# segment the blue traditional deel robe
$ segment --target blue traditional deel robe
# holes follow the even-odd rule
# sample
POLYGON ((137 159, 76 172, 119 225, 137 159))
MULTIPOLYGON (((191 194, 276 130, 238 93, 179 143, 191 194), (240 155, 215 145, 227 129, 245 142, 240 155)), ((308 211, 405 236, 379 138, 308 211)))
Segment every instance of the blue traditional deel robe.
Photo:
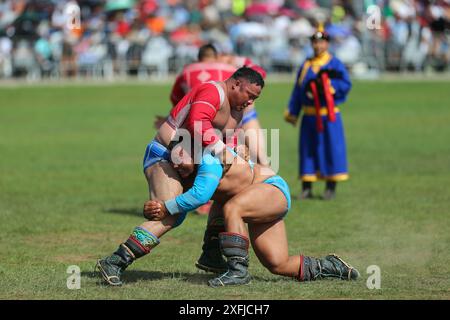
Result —
POLYGON ((324 179, 330 181, 342 181, 348 179, 348 174, 345 139, 343 125, 341 115, 338 106, 346 101, 347 96, 351 88, 351 81, 344 64, 327 52, 320 56, 312 58, 305 61, 299 69, 296 80, 290 99, 288 107, 288 112, 290 117, 298 117, 303 109, 303 115, 301 123, 299 146, 300 161, 299 170, 301 180, 313 182, 319 179, 324 179), (317 78, 318 72, 323 69, 332 69, 337 71, 341 74, 341 78, 330 78, 330 91, 333 95, 335 104, 336 121, 331 123, 328 119, 328 112, 325 99, 322 94, 320 97, 322 121, 324 129, 322 133, 318 131, 316 123, 316 113, 313 99, 307 96, 306 92, 306 88, 309 81, 317 78))

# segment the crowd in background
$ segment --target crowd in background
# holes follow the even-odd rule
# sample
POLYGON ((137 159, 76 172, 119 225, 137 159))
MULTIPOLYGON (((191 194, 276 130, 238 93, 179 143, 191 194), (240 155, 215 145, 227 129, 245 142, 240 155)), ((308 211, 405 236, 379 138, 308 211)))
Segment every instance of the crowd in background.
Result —
POLYGON ((196 59, 198 48, 205 43, 212 43, 221 51, 247 56, 270 72, 293 72, 304 59, 312 53, 309 39, 319 22, 323 22, 332 38, 331 51, 348 66, 352 73, 362 75, 375 74, 385 71, 448 71, 450 59, 450 0, 206 0, 65 0, 61 1, 49 0, 0 0, 0 78, 25 77, 31 79, 69 77, 82 75, 107 78, 128 75, 165 77, 168 73, 180 71, 183 65, 196 59))

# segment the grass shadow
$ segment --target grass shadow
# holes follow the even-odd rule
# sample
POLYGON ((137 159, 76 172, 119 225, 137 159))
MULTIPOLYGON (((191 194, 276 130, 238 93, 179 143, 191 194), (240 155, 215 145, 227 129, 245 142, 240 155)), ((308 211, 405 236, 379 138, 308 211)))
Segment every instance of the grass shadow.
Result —
POLYGON ((293 194, 291 194, 291 199, 294 201, 309 201, 320 200, 324 200, 323 195, 317 194, 315 194, 310 198, 305 199, 301 198, 301 195, 293 194))
MULTIPOLYGON (((134 283, 140 281, 153 281, 167 279, 178 279, 194 284, 207 284, 208 280, 214 277, 214 274, 199 273, 175 272, 146 271, 142 270, 127 270, 121 277, 124 283, 134 283)), ((93 271, 86 271, 81 273, 81 276, 93 279, 98 279, 100 283, 101 277, 99 270, 93 271)))
POLYGON ((120 214, 133 216, 138 217, 143 217, 143 213, 142 208, 111 208, 107 209, 104 209, 103 212, 107 213, 120 214))
MULTIPOLYGON (((154 281, 166 279, 177 279, 191 284, 200 285, 207 285, 208 281, 218 276, 220 274, 207 273, 202 271, 192 272, 165 272, 155 271, 133 270, 129 270, 123 273, 122 278, 123 282, 128 284, 140 281, 154 281)), ((252 276, 252 281, 263 282, 268 282, 272 283, 288 281, 289 279, 281 277, 279 278, 269 278, 257 276, 252 276)), ((93 279, 97 279, 99 284, 103 283, 99 271, 95 270, 96 271, 86 271, 81 273, 81 276, 93 279)))

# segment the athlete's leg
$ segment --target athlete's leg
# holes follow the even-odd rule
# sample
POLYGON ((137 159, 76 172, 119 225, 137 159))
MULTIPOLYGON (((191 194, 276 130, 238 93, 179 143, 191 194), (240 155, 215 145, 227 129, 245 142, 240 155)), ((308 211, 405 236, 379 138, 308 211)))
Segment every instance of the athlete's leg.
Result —
POLYGON ((275 186, 265 183, 258 183, 250 186, 243 191, 232 198, 224 206, 224 213, 225 229, 229 232, 248 235, 245 223, 264 223, 276 220, 282 216, 288 209, 288 203, 286 198, 282 191, 275 186))
POLYGON ((329 255, 320 259, 302 255, 296 256, 289 256, 287 239, 284 222, 282 218, 288 207, 287 199, 281 190, 272 185, 263 183, 253 185, 231 199, 224 207, 225 224, 227 232, 220 234, 222 250, 229 248, 237 248, 239 252, 234 251, 227 255, 226 251, 222 251, 228 259, 229 270, 224 274, 210 281, 210 286, 222 286, 246 283, 248 276, 248 255, 245 251, 246 230, 244 222, 248 222, 253 247, 261 263, 273 273, 285 276, 296 277, 301 281, 307 281, 325 277, 336 277, 342 279, 356 279, 359 275, 358 271, 335 255, 329 255), (234 267, 230 260, 239 267, 234 267))
MULTIPOLYGON (((121 285, 121 275, 126 268, 137 259, 146 255, 156 246, 160 243, 160 237, 177 225, 181 223, 185 215, 175 215, 167 217, 161 221, 146 221, 134 229, 129 237, 126 241, 119 245, 118 249, 111 255, 103 259, 97 261, 97 265, 104 280, 111 285, 121 285)), ((159 162, 146 169, 145 174, 149 187, 150 199, 168 200, 182 193, 183 189, 180 182, 180 178, 177 172, 166 162, 159 162)))
POLYGON ((288 207, 286 198, 279 188, 263 183, 259 183, 250 186, 227 202, 224 206, 223 210, 226 232, 220 233, 219 238, 221 249, 223 254, 227 259, 228 271, 216 278, 209 281, 209 285, 214 287, 247 284, 250 280, 250 275, 248 271, 249 258, 248 251, 249 245, 248 232, 244 223, 264 223, 273 221, 280 218, 286 211, 288 207))
MULTIPOLYGON (((149 195, 150 199, 157 199, 163 201, 175 198, 177 196, 183 193, 183 187, 181 183, 181 178, 171 164, 167 162, 159 162, 145 170, 145 176, 147 180, 149 189, 149 195)), ((167 217, 161 221, 145 221, 139 226, 153 233, 159 238, 175 226, 180 216, 176 215, 167 217)))
POLYGON ((148 183, 149 191, 149 195, 150 199, 156 199, 164 201, 174 198, 183 192, 183 187, 181 183, 181 179, 179 175, 170 163, 166 162, 159 162, 146 169, 145 174, 148 183))
POLYGON ((298 274, 299 266, 299 258, 289 257, 288 252, 288 245, 284 222, 282 218, 288 209, 288 202, 286 197, 280 189, 272 185, 265 183, 259 183, 251 186, 227 202, 224 208, 225 225, 228 232, 243 233, 245 228, 245 222, 248 223, 250 235, 255 252, 262 264, 274 273, 289 276, 294 276, 298 274))
POLYGON ((210 212, 208 216, 208 220, 203 240, 202 253, 200 257, 196 263, 196 267, 205 271, 217 273, 221 273, 227 271, 227 266, 220 249, 219 236, 220 233, 225 231, 223 216, 223 206, 217 202, 213 202, 210 212))
POLYGON ((248 226, 252 246, 256 255, 262 264, 272 273, 279 275, 291 277, 297 277, 299 273, 300 261, 300 256, 289 256, 288 251, 288 244, 284 220, 282 218, 275 221, 264 223, 250 223, 248 226))
POLYGON ((316 258, 302 255, 292 256, 288 256, 288 246, 284 220, 280 220, 272 222, 260 224, 249 224, 249 230, 253 248, 260 262, 271 272, 278 275, 296 278, 299 281, 311 281, 328 277, 339 278, 343 280, 356 280, 359 276, 359 272, 339 257, 333 254, 328 255, 322 258, 316 258))
POLYGON ((126 241, 120 244, 116 251, 111 255, 97 261, 97 266, 100 271, 103 278, 110 285, 122 285, 121 275, 129 265, 131 265, 135 260, 144 256, 150 253, 150 251, 160 243, 160 237, 168 231, 180 224, 184 219, 185 215, 181 214, 167 217, 161 221, 148 221, 133 229, 131 234, 126 241))

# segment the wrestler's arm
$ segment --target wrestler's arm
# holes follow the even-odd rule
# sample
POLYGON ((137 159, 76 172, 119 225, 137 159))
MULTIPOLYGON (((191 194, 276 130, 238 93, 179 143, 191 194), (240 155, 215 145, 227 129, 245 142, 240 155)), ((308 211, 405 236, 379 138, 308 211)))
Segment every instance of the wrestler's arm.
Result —
POLYGON ((265 147, 265 138, 259 122, 256 110, 253 103, 251 106, 247 107, 240 125, 243 130, 247 133, 245 136, 245 143, 250 151, 251 159, 263 165, 269 165, 267 154, 265 147))
POLYGON ((199 165, 197 174, 192 187, 186 192, 176 197, 176 198, 165 201, 165 206, 169 214, 173 215, 179 213, 192 211, 205 204, 211 199, 219 184, 223 172, 223 168, 219 160, 210 154, 208 154, 204 156, 203 155, 202 164, 199 165))
POLYGON ((162 220, 168 216, 191 211, 206 203, 211 199, 219 184, 223 172, 223 168, 219 160, 210 154, 208 154, 202 157, 202 162, 199 166, 193 185, 189 190, 175 198, 163 202, 159 200, 151 200, 146 202, 144 206, 144 216, 150 220, 162 220))

